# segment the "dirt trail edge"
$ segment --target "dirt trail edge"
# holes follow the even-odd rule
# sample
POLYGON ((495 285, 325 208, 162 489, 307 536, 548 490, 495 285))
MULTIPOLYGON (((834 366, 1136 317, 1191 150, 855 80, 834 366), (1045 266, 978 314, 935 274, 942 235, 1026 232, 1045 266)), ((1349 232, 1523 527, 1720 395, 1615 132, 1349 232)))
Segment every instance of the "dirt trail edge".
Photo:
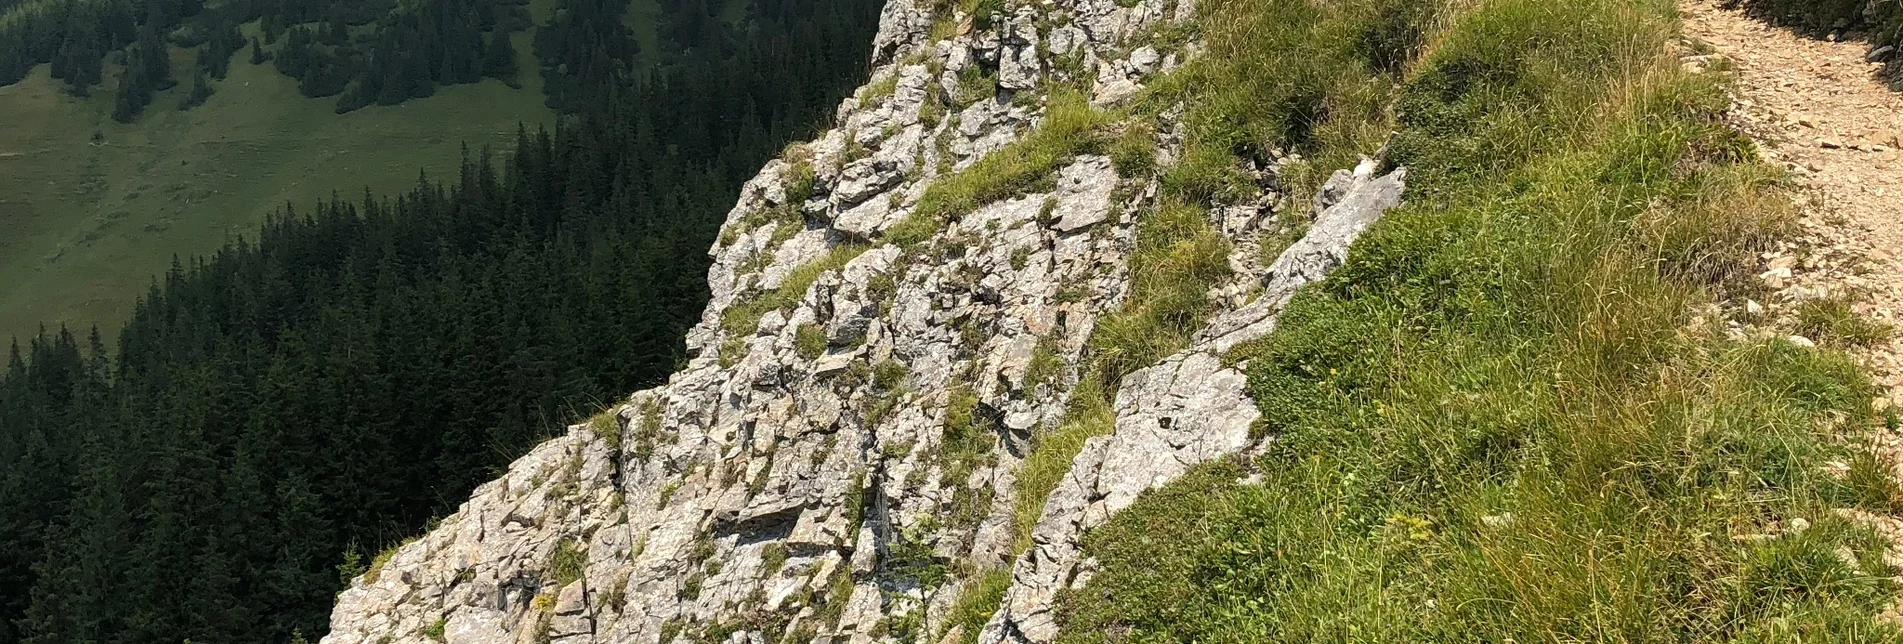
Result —
MULTIPOLYGON (((1858 41, 1830 42, 1806 38, 1748 17, 1740 10, 1719 8, 1719 0, 1686 0, 1680 3, 1685 35, 1716 50, 1711 54, 1686 56, 1684 64, 1695 71, 1726 64, 1736 78, 1733 119, 1759 142, 1764 157, 1787 168, 1799 183, 1803 240, 1766 255, 1761 281, 1776 294, 1765 305, 1776 308, 1812 299, 1854 296, 1861 314, 1903 328, 1903 150, 1903 95, 1889 90, 1876 77, 1881 65, 1863 61, 1869 45, 1858 41)), ((1867 353, 1875 377, 1903 401, 1903 345, 1893 342, 1867 353)))
MULTIPOLYGON (((1889 90, 1877 76, 1882 64, 1866 62, 1869 44, 1852 38, 1837 42, 1808 38, 1750 17, 1741 10, 1721 8, 1722 0, 1680 0, 1684 35, 1716 51, 1686 56, 1683 63, 1693 72, 1725 66, 1736 78, 1732 119, 1758 141, 1763 157, 1788 169, 1798 182, 1802 239, 1767 254, 1759 279, 1774 294, 1771 302, 1747 304, 1748 312, 1765 311, 1765 316, 1787 314, 1799 303, 1816 299, 1850 298, 1859 313, 1903 331, 1903 95, 1889 90)), ((1895 338, 1858 353, 1887 393, 1877 404, 1903 405, 1903 338, 1895 338)), ((1896 544, 1889 553, 1893 563, 1903 565, 1903 519, 1858 514, 1896 544)), ((1876 449, 1903 478, 1903 432, 1885 431, 1876 440, 1876 449)), ((1901 618, 1902 604, 1887 617, 1901 618)))

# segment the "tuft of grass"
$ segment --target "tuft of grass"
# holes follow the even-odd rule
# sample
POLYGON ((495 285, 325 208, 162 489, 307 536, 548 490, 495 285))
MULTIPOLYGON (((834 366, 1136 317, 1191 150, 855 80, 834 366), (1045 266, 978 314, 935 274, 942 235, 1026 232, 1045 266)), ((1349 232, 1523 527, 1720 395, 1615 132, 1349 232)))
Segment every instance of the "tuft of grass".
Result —
POLYGON ((981 31, 991 29, 997 17, 1005 11, 1006 5, 1005 0, 961 0, 963 10, 972 16, 974 28, 981 31))
POLYGON ((855 591, 855 585, 850 568, 846 566, 839 566, 827 582, 827 587, 819 606, 818 617, 822 623, 835 627, 841 618, 855 591))
POLYGON ((1032 534, 1051 493, 1068 473, 1072 461, 1089 438, 1109 434, 1115 429, 1115 412, 1100 380, 1093 376, 1081 381, 1072 394, 1071 403, 1064 422, 1054 431, 1037 436, 1035 446, 1018 468, 1018 500, 1014 510, 1014 553, 1024 553, 1032 544, 1032 534))
POLYGON ((585 424, 596 436, 600 438, 610 446, 611 450, 617 452, 621 449, 623 440, 623 428, 619 415, 620 409, 616 407, 601 411, 588 419, 585 424))
POLYGON ((411 537, 389 547, 385 549, 373 558, 369 566, 362 575, 363 580, 365 584, 375 584, 380 578, 381 572, 391 559, 404 547, 418 540, 420 537, 411 537))
POLYGON ((771 479, 774 454, 770 453, 766 456, 765 464, 755 476, 748 484, 748 495, 755 496, 763 492, 771 479))
POLYGON ((750 334, 757 331, 760 319, 768 312, 786 309, 798 303, 813 283, 824 273, 841 268, 866 250, 867 246, 859 244, 842 244, 833 247, 824 257, 806 264, 791 272, 776 289, 748 300, 733 303, 722 314, 723 328, 728 334, 737 335, 750 334))
POLYGON ((1056 385, 1061 383, 1066 365, 1058 345, 1058 339, 1054 334, 1039 338, 1033 350, 1032 357, 1027 365, 1024 377, 1024 386, 1027 391, 1045 385, 1056 385))
POLYGON ((1004 149, 993 152, 961 172, 935 181, 920 198, 913 214, 886 232, 886 241, 904 247, 928 240, 950 222, 986 204, 1023 194, 1080 154, 1100 152, 1103 144, 1102 127, 1114 120, 1114 114, 1092 107, 1084 95, 1069 89, 1052 92, 1044 120, 1037 130, 1004 149))
POLYGON ((950 390, 946 406, 942 443, 939 448, 939 457, 945 480, 950 484, 962 487, 966 478, 979 466, 988 461, 997 443, 998 428, 993 420, 980 409, 978 397, 969 385, 957 385, 950 390))
POLYGON ((1156 146, 1154 129, 1146 124, 1133 124, 1126 127, 1110 146, 1107 153, 1121 176, 1126 177, 1145 177, 1156 169, 1156 146))
MULTIPOLYGON (((1395 63, 1354 49, 1314 90, 1269 95, 1328 97, 1349 88, 1392 86, 1398 98, 1393 115, 1337 110, 1291 134, 1274 103, 1237 101, 1235 128, 1280 144, 1313 145, 1378 126, 1397 129, 1391 158, 1411 168, 1409 202, 1367 233, 1331 280, 1296 296, 1276 333, 1247 350, 1251 392, 1276 438, 1255 460, 1213 462, 1150 494, 1086 537, 1085 549, 1101 566, 1088 585, 1061 598, 1059 641, 1273 641, 1698 642, 1897 641, 1903 630, 1878 618, 1898 590, 1880 538, 1831 511, 1839 506, 1894 512, 1896 484, 1855 448, 1856 429, 1871 424, 1873 386, 1846 355, 1774 341, 1743 344, 1684 330, 1695 305, 1710 301, 1785 224, 1779 212, 1743 212, 1777 198, 1722 121, 1727 101, 1718 80, 1681 71, 1664 46, 1674 34, 1673 3, 1662 0, 1476 0, 1442 10, 1400 0, 1219 0, 1206 54, 1194 74, 1231 78, 1263 60, 1333 51, 1340 33, 1400 34, 1421 45, 1419 57, 1395 63), (1434 19, 1413 25, 1384 24, 1385 8, 1434 19), (1842 481, 1825 472, 1831 460, 1854 464, 1842 481)), ((1181 186, 1193 193, 1219 193, 1228 188, 1210 162, 1181 186)), ((1231 85, 1185 87, 1188 99, 1227 104, 1231 85)))
POLYGON ((637 459, 645 460, 651 456, 661 438, 662 427, 660 402, 650 399, 639 408, 639 418, 630 424, 635 431, 632 437, 633 441, 632 451, 637 459))
POLYGON ((955 644, 972 644, 978 641, 978 636, 984 625, 1001 605, 1005 594, 1011 584, 1011 570, 1007 567, 989 569, 975 576, 964 588, 945 619, 947 633, 954 629, 962 629, 960 637, 955 644))
POLYGON ((928 42, 936 43, 947 40, 957 35, 958 24, 950 15, 941 15, 936 17, 928 33, 928 42))
POLYGON ((564 587, 582 577, 587 563, 587 551, 575 539, 565 539, 557 545, 548 565, 549 575, 555 587, 564 587))
POLYGON ((438 619, 422 631, 422 635, 430 639, 437 641, 444 641, 445 637, 446 623, 446 619, 438 619))
POLYGON ((1843 482, 1855 506, 1888 515, 1903 515, 1903 488, 1891 468, 1873 453, 1859 450, 1848 462, 1849 467, 1844 476, 1843 482))
POLYGON ((788 551, 786 545, 780 542, 773 542, 764 546, 762 553, 762 575, 770 577, 778 573, 784 566, 788 557, 788 551))
POLYGON ((887 392, 898 390, 909 373, 909 368, 902 362, 891 359, 887 359, 880 362, 873 367, 872 376, 872 383, 876 390, 887 392))
POLYGON ((1207 294, 1211 286, 1231 274, 1228 259, 1230 244, 1210 223, 1205 209, 1168 197, 1164 204, 1141 216, 1137 224, 1137 242, 1130 261, 1130 293, 1123 309, 1100 320, 1090 342, 1090 367, 1102 383, 1114 383, 1132 371, 1142 368, 1187 347, 1194 333, 1212 310, 1207 294))
POLYGON ((659 642, 666 643, 672 643, 677 639, 686 626, 686 622, 678 617, 673 617, 665 620, 659 630, 659 642))
POLYGON ((885 100, 895 93, 899 75, 895 73, 886 78, 867 85, 860 93, 860 104, 864 106, 873 106, 885 100))
POLYGON ((701 571, 697 570, 683 580, 681 588, 676 592, 679 598, 691 601, 699 598, 705 579, 705 574, 701 571))
POLYGON ((929 240, 943 230, 945 223, 935 218, 922 216, 915 214, 891 226, 885 233, 885 241, 902 248, 909 248, 929 240))
POLYGON ((1799 304, 1795 310, 1797 321, 1796 329, 1799 334, 1824 344, 1837 347, 1872 347, 1887 341, 1892 337, 1893 330, 1890 326, 1867 318, 1857 313, 1847 299, 1841 298, 1807 300, 1799 304))
POLYGON ((1657 258, 1661 271, 1674 278, 1710 286, 1716 295, 1733 298, 1746 297, 1758 286, 1751 276, 1757 251, 1794 232, 1794 204, 1777 189, 1781 173, 1770 167, 1736 161, 1754 158, 1747 141, 1737 135, 1714 132, 1712 140, 1698 144, 1713 146, 1708 159, 1698 161, 1697 172, 1687 177, 1692 183, 1681 192, 1684 198, 1655 202, 1635 219, 1635 245, 1657 258), (1711 163, 1711 158, 1726 162, 1711 163))
POLYGON ((656 504, 656 510, 661 510, 667 508, 673 497, 679 490, 680 486, 679 482, 669 482, 662 487, 658 494, 656 504))
POLYGON ((797 354, 803 358, 810 360, 825 354, 829 346, 829 342, 824 328, 816 324, 806 323, 799 326, 795 331, 794 343, 797 354))

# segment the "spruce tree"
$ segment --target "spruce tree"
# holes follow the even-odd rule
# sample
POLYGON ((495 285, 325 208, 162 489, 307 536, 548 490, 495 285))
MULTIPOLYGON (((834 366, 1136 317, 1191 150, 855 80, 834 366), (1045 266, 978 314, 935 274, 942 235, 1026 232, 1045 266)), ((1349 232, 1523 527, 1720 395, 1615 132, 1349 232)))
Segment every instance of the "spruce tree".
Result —
POLYGON ((485 48, 483 59, 483 75, 503 81, 513 87, 518 87, 517 78, 519 72, 516 57, 516 53, 508 33, 498 29, 491 36, 489 43, 485 48))
POLYGON ((146 79, 146 66, 131 63, 120 77, 118 88, 115 94, 115 105, 112 118, 122 123, 130 123, 137 117, 151 98, 152 89, 150 84, 146 79))
POLYGON ((212 94, 214 90, 207 79, 205 71, 201 69, 194 71, 193 81, 189 92, 177 108, 182 111, 188 110, 203 104, 212 94))

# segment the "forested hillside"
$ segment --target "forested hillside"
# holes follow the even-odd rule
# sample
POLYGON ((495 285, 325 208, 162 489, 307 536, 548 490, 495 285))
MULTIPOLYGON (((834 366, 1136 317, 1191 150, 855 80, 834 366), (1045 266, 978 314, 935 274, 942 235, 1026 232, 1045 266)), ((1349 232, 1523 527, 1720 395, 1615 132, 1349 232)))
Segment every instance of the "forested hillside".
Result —
POLYGON ((517 72, 509 34, 529 25, 525 6, 504 0, 433 0, 401 4, 385 0, 341 0, 319 3, 243 0, 209 4, 198 0, 38 0, 8 10, 0 19, 0 86, 20 81, 36 64, 51 63, 53 77, 64 81, 68 92, 84 96, 106 81, 108 59, 121 71, 114 84, 114 120, 132 121, 151 103, 154 93, 182 82, 192 83, 187 108, 211 95, 214 81, 226 78, 234 56, 246 50, 253 64, 275 58, 278 71, 298 79, 305 97, 341 95, 336 110, 343 113, 372 103, 391 104, 432 94, 436 86, 476 82, 486 76, 513 82, 517 72), (195 51, 191 69, 174 70, 170 45, 195 51), (257 20, 260 34, 246 38, 239 26, 257 20))
POLYGON ((740 183, 787 141, 809 133, 863 74, 878 2, 752 1, 740 21, 723 20, 704 2, 662 3, 664 54, 638 59, 621 7, 577 0, 560 4, 534 41, 550 79, 549 99, 570 113, 553 132, 521 131, 514 152, 469 151, 456 178, 422 178, 408 194, 353 196, 280 212, 255 240, 234 242, 210 258, 182 260, 153 286, 110 350, 100 335, 59 331, 16 340, 0 382, 0 642, 284 642, 321 636, 332 595, 384 547, 421 530, 552 427, 669 372, 679 358, 679 335, 704 305, 706 250, 740 183))
MULTIPOLYGON (((557 113, 544 105, 543 76, 532 53, 533 28, 510 35, 517 61, 516 88, 489 77, 473 84, 439 85, 430 97, 336 114, 337 96, 309 99, 300 90, 301 81, 278 72, 274 59, 253 63, 249 52, 231 55, 225 80, 209 79, 210 95, 192 92, 195 50, 169 43, 170 65, 181 84, 152 94, 151 103, 131 122, 114 121, 120 52, 106 54, 105 80, 86 96, 74 95, 50 63, 37 65, 19 82, 0 87, 0 212, 0 284, 0 338, 32 335, 40 325, 104 326, 109 343, 154 275, 165 272, 173 256, 208 255, 231 237, 253 235, 269 214, 287 203, 306 204, 339 192, 350 197, 369 187, 379 195, 407 191, 420 167, 434 175, 455 176, 459 146, 507 148, 521 123, 533 129, 552 125, 557 113)), ((539 0, 527 7, 536 21, 544 23, 553 12, 553 1, 539 0)), ((239 26, 245 38, 262 37, 262 20, 239 26)), ((273 55, 285 42, 263 49, 273 55)))

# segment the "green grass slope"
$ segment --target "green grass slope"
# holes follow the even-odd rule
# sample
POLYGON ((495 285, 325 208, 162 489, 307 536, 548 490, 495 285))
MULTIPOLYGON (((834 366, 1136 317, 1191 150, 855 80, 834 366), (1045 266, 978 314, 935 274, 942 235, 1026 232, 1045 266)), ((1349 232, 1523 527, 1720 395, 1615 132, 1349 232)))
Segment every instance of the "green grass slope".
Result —
MULTIPOLYGON (((0 337, 31 335, 41 324, 115 329, 156 275, 166 270, 173 258, 207 254, 235 236, 253 234, 264 217, 288 202, 301 206, 336 193, 356 200, 367 186, 374 194, 390 194, 414 185, 421 170, 439 178, 455 170, 461 145, 510 147, 519 123, 531 128, 553 123, 553 113, 544 106, 538 67, 529 47, 532 31, 515 35, 522 87, 514 90, 497 81, 441 87, 433 97, 334 115, 335 98, 304 99, 294 81, 268 65, 251 65, 245 52, 235 55, 229 76, 205 104, 183 113, 175 109, 188 90, 188 82, 161 94, 137 122, 122 125, 110 119, 113 78, 86 99, 64 95, 44 64, 23 82, 0 89, 0 226, 0 337)), ((174 69, 190 71, 188 52, 174 51, 174 69)))
MULTIPOLYGON (((1881 617, 1900 592, 1884 539, 1836 511, 1903 512, 1903 493, 1864 447, 1876 422, 1870 381, 1842 351, 1770 339, 1731 341, 1702 311, 1715 300, 1750 297, 1754 253, 1787 233, 1792 211, 1777 172, 1758 161, 1752 143, 1727 125, 1724 78, 1680 70, 1671 0, 1215 0, 1203 6, 1209 51, 1156 93, 1188 102, 1185 162, 1165 175, 1165 186, 1189 197, 1244 156, 1289 147, 1336 167, 1348 151, 1371 149, 1393 130, 1390 160, 1411 167, 1408 202, 1367 233, 1341 270, 1291 303, 1276 334, 1225 357, 1246 367, 1271 443, 1258 457, 1217 462, 1150 494, 1087 537, 1086 549, 1100 564, 1087 586, 1063 594, 1061 642, 1903 642, 1903 628, 1881 617)), ((1067 427, 1110 429, 1102 398, 1083 393, 1067 427)), ((1074 442, 1041 442, 1025 470, 1053 451, 1067 464, 1074 442)), ((1160 265, 1140 254, 1131 264, 1139 276, 1160 265)))

